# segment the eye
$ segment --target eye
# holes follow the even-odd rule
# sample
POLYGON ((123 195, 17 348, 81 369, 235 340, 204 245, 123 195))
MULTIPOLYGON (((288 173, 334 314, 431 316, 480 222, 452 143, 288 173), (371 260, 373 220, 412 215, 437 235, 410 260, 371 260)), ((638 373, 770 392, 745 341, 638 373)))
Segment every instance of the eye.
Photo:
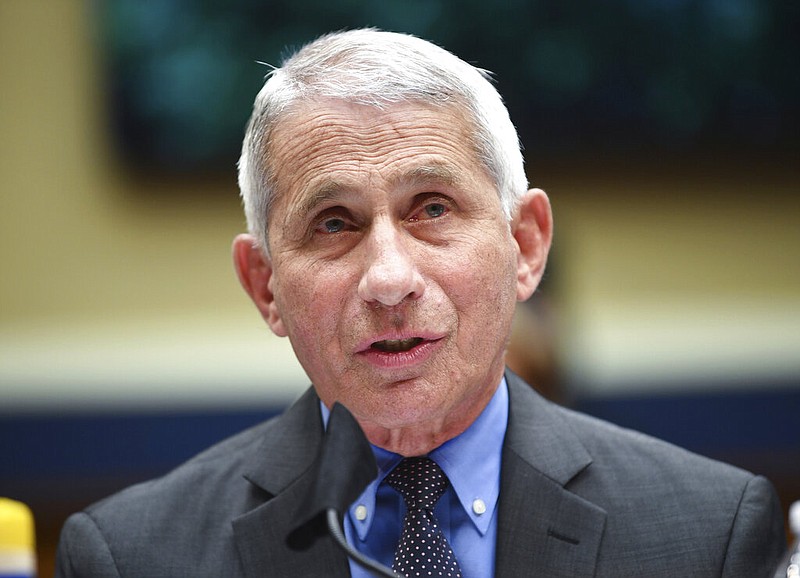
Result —
POLYGON ((338 206, 323 211, 312 219, 311 233, 314 235, 329 236, 335 236, 354 231, 358 229, 358 225, 356 220, 350 211, 340 206, 338 206))
POLYGON ((424 203, 419 210, 413 213, 409 220, 413 222, 441 218, 449 212, 450 209, 447 203, 436 201, 433 201, 424 203))
POLYGON ((329 234, 338 233, 344 231, 346 227, 346 223, 343 219, 336 217, 328 218, 321 221, 317 229, 321 232, 329 234))
POLYGON ((431 203, 426 205, 424 209, 425 213, 431 218, 441 217, 446 212, 447 208, 441 203, 431 203))

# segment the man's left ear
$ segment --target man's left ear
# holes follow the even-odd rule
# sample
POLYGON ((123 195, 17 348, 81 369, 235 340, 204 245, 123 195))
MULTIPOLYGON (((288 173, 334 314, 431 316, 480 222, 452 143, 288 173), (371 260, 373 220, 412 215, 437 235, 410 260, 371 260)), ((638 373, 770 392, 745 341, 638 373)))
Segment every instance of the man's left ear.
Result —
POLYGON ((517 300, 523 301, 529 298, 535 291, 543 275, 552 240, 553 230, 553 220, 550 202, 545 192, 540 189, 531 189, 523 197, 518 207, 511 224, 512 232, 519 248, 517 263, 517 300))

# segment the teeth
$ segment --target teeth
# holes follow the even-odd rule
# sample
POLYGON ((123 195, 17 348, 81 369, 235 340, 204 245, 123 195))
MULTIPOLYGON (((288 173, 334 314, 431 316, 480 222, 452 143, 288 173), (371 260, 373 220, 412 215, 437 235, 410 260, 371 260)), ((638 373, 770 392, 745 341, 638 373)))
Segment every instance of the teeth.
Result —
POLYGON ((388 352, 397 352, 406 351, 417 345, 423 341, 422 338, 407 338, 409 339, 391 340, 387 340, 376 342, 372 345, 377 349, 388 352))

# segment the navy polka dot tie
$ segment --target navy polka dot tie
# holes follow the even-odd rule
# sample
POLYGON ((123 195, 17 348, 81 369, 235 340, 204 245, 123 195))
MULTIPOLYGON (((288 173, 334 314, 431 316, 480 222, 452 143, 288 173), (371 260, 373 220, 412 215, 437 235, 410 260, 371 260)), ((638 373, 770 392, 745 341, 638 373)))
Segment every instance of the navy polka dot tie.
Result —
POLYGON ((395 571, 410 578, 422 576, 462 578, 462 574, 453 552, 438 524, 433 512, 434 506, 449 485, 447 477, 435 462, 426 457, 405 458, 386 478, 387 483, 403 496, 407 510, 403 523, 403 529, 392 566, 395 571))

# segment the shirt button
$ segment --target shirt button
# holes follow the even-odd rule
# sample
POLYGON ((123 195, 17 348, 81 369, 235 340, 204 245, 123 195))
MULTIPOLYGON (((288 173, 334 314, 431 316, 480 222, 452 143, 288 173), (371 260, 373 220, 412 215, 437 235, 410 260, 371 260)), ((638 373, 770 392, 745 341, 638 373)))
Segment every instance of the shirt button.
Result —
POLYGON ((358 521, 362 521, 366 520, 367 516, 367 510, 366 506, 362 505, 358 505, 355 510, 355 516, 358 521))
POLYGON ((472 506, 473 512, 477 515, 483 515, 486 511, 486 506, 483 500, 478 498, 473 501, 472 506))

